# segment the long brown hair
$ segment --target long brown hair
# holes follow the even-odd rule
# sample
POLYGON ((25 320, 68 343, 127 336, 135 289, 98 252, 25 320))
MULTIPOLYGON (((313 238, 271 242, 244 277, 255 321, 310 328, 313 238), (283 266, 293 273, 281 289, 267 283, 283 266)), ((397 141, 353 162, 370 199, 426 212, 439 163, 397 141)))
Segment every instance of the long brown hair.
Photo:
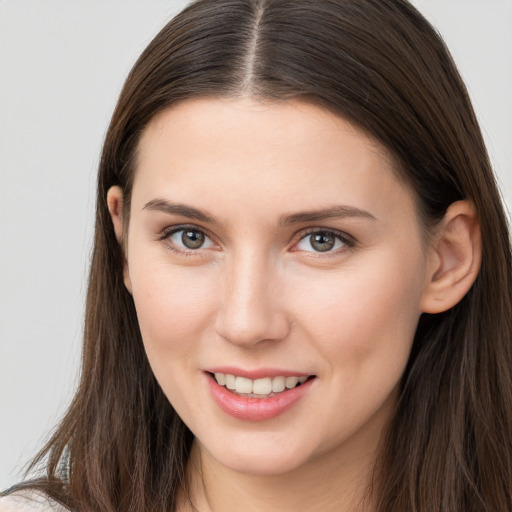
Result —
POLYGON ((39 488, 71 508, 82 511, 175 511, 177 490, 184 485, 184 471, 193 438, 156 383, 144 352, 132 298, 123 285, 123 251, 116 241, 106 203, 106 193, 113 184, 123 187, 125 215, 128 219, 138 142, 145 127, 158 112, 188 98, 207 96, 235 97, 243 95, 272 100, 299 98, 325 107, 348 119, 380 141, 395 157, 398 175, 415 191, 422 224, 428 229, 441 219, 450 203, 466 198, 475 204, 483 236, 483 265, 474 286, 459 304, 443 315, 422 315, 402 383, 399 404, 385 444, 372 491, 379 512, 512 511, 512 271, 509 234, 502 205, 479 128, 465 87, 445 46, 438 34, 406 0, 197 0, 165 26, 144 51, 126 80, 105 140, 99 171, 95 238, 87 300, 81 381, 75 398, 53 437, 33 464, 45 464, 47 476, 26 485, 39 488))

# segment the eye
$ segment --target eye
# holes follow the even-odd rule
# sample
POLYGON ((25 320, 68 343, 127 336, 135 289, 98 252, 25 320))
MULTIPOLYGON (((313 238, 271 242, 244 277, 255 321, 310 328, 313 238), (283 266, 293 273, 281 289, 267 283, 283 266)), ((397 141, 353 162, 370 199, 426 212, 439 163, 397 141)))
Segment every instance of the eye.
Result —
POLYGON ((196 228, 190 227, 180 227, 182 228, 172 230, 164 235, 162 238, 170 242, 175 249, 181 252, 194 251, 200 249, 207 249, 213 247, 214 245, 213 241, 202 231, 196 228))
POLYGON ((319 253, 334 252, 345 247, 352 247, 353 243, 345 237, 335 232, 329 231, 322 231, 318 230, 307 234, 295 245, 294 250, 319 253))

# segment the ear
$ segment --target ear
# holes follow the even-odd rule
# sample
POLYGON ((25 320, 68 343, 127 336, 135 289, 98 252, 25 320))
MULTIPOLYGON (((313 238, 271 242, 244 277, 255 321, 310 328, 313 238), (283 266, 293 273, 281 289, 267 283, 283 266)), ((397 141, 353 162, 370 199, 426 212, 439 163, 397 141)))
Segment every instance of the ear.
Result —
POLYGON ((454 202, 448 209, 440 225, 432 243, 430 253, 428 282, 422 298, 422 312, 434 314, 446 311, 456 305, 466 294, 474 283, 480 269, 482 253, 482 248, 480 227, 474 206, 469 200, 454 202))
POLYGON ((132 293, 132 286, 129 274, 128 263, 126 258, 123 231, 123 219, 122 215, 123 207, 123 194, 122 189, 118 186, 113 186, 108 190, 107 197, 107 204, 113 225, 116 237, 123 253, 124 267, 123 266, 124 282, 126 287, 129 292, 132 293))

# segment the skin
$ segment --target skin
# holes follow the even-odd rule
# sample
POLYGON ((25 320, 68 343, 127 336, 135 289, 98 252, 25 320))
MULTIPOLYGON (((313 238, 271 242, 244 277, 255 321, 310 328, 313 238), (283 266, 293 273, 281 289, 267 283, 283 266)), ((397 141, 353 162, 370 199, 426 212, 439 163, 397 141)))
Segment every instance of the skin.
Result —
MULTIPOLYGON (((363 501, 383 433, 392 418, 398 396, 398 385, 408 359, 416 326, 421 313, 444 311, 460 300, 475 278, 479 264, 479 230, 474 211, 467 201, 454 204, 434 235, 426 238, 417 219, 414 194, 395 175, 392 160, 383 148, 345 120, 318 107, 300 102, 261 103, 250 99, 205 99, 189 100, 162 113, 151 122, 141 138, 128 229, 122 222, 122 191, 114 186, 107 199, 118 238, 126 250, 125 284, 133 296, 149 362, 166 396, 196 437, 189 466, 192 499, 200 511, 371 510, 371 501, 363 501), (224 365, 246 369, 279 368, 317 376, 307 393, 291 409, 273 419, 259 422, 242 421, 223 412, 211 398, 204 369, 224 365), (351 215, 283 223, 283 217, 340 206, 352 208, 351 215), (214 222, 148 207, 157 200, 183 204, 204 211, 214 222), (184 225, 207 236, 204 245, 194 250, 182 246, 181 232, 171 232, 184 225), (311 243, 311 231, 340 235, 332 250, 319 253, 311 243)), ((189 510, 185 499, 180 510, 189 510)))

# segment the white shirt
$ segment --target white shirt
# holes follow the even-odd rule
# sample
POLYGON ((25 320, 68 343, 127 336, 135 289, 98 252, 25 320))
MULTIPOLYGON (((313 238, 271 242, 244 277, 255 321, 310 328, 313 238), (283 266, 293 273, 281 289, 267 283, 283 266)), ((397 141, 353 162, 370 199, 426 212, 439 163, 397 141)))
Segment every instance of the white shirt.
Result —
POLYGON ((55 502, 39 491, 34 491, 25 490, 21 491, 18 491, 4 497, 0 497, 0 512, 69 512, 63 506, 55 502))

